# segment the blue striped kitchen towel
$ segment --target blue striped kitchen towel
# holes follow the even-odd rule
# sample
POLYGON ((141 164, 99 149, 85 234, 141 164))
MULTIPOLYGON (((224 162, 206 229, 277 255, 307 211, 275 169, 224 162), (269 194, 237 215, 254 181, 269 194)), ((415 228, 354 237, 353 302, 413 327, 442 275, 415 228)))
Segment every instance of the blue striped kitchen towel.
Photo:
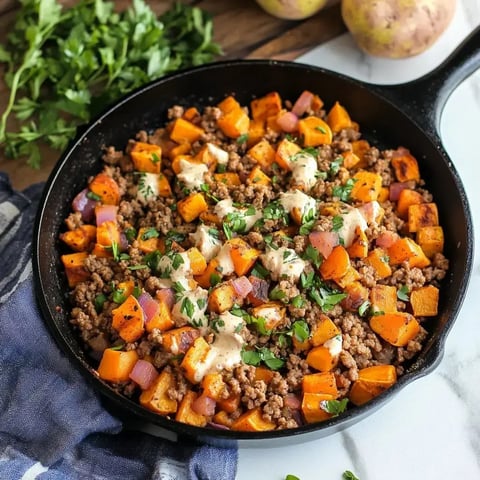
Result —
POLYGON ((13 191, 6 175, 0 172, 0 428, 0 480, 7 480, 109 480, 162 479, 174 480, 193 479, 204 480, 233 479, 236 473, 237 451, 192 443, 176 443, 142 432, 125 430, 122 423, 103 408, 98 396, 72 366, 56 345, 44 325, 35 302, 30 259, 32 228, 43 185, 34 185, 21 193, 13 191))

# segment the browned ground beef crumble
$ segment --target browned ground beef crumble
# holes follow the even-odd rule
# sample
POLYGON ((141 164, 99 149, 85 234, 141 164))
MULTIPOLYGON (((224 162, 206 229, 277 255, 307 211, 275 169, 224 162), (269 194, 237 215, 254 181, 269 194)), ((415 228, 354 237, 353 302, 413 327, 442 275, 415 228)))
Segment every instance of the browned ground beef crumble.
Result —
MULTIPOLYGON (((312 331, 322 314, 327 314, 341 331, 343 341, 337 364, 334 370, 340 398, 346 397, 361 368, 387 363, 395 365, 398 375, 404 373, 405 365, 421 351, 428 332, 421 326, 419 334, 404 347, 394 347, 370 329, 368 317, 359 316, 357 304, 350 312, 339 302, 326 312, 306 295, 302 306, 292 306, 291 300, 304 292, 298 282, 284 279, 277 284, 287 308, 287 317, 281 328, 287 331, 296 320, 304 320, 312 331)), ((91 274, 89 280, 76 284, 71 293, 71 321, 92 357, 99 359, 104 348, 125 343, 112 326, 112 310, 118 307, 111 297, 119 283, 129 280, 153 296, 162 286, 162 280, 149 268, 133 270, 128 267, 144 263, 144 255, 135 239, 128 247, 129 258, 118 261, 89 254, 85 267, 91 274), (102 293, 106 299, 101 310, 95 307, 95 300, 102 293)), ((283 368, 274 372, 272 381, 255 380, 255 366, 244 364, 225 369, 223 375, 226 387, 222 397, 237 393, 241 395, 239 407, 229 415, 232 420, 238 418, 242 412, 257 407, 262 409, 264 419, 273 422, 278 429, 297 427, 302 421, 299 412, 285 404, 286 396, 299 394, 303 375, 315 372, 306 361, 304 352, 297 350, 280 335, 261 335, 253 325, 245 325, 240 333, 247 347, 265 347, 285 362, 283 368)), ((137 199, 138 179, 129 154, 136 140, 129 140, 124 153, 108 146, 103 156, 104 172, 118 183, 122 196, 116 219, 121 231, 129 227, 153 227, 163 236, 173 231, 186 234, 180 245, 184 250, 192 246, 187 233, 194 233, 197 222, 185 223, 175 205, 189 194, 176 179, 168 157, 162 157, 162 171, 172 186, 173 198, 154 197, 145 204, 137 199)), ((238 173, 243 184, 237 186, 215 182, 211 172, 206 173, 204 183, 209 186, 211 197, 219 200, 232 198, 235 203, 254 205, 260 212, 281 193, 291 188, 290 174, 273 166, 264 172, 276 181, 267 186, 251 184, 245 180, 256 163, 247 152, 247 145, 226 137, 216 124, 221 111, 214 106, 205 108, 203 114, 194 121, 205 130, 204 136, 192 145, 193 155, 207 142, 213 142, 230 154, 226 171, 238 173)), ((363 258, 352 259, 352 265, 360 274, 359 282, 368 289, 378 284, 406 287, 410 290, 430 284, 438 287, 448 268, 448 260, 438 252, 426 268, 410 268, 407 263, 392 266, 392 276, 381 280, 363 258)), ((176 385, 167 392, 170 398, 180 401, 189 389, 198 390, 198 385, 192 385, 185 377, 174 355, 162 348, 162 332, 156 329, 138 340, 124 345, 124 350, 136 350, 140 358, 150 358, 157 369, 165 369, 174 375, 176 385)), ((335 159, 352 149, 351 142, 360 138, 358 130, 348 128, 336 133, 331 145, 318 146, 316 156, 318 170, 326 172, 335 159)), ((366 234, 372 247, 379 235, 388 230, 408 236, 404 221, 397 216, 394 204, 387 199, 380 204, 385 212, 382 224, 369 225, 366 234)), ((353 173, 340 165, 337 174, 319 179, 308 193, 323 204, 338 201, 333 196, 333 188, 343 184, 353 173)), ((391 164, 392 152, 372 146, 365 155, 369 170, 381 175, 383 188, 395 181, 391 164)), ((263 251, 266 247, 265 236, 284 227, 281 220, 266 220, 262 226, 255 226, 248 232, 239 235, 253 247, 263 251)), ((290 238, 273 234, 271 242, 278 247, 292 247, 300 257, 304 256, 308 243, 307 236, 298 234, 290 238)), ((163 127, 151 133, 142 131, 135 136, 138 141, 159 144, 166 133, 163 127)), ((129 397, 138 398, 139 388, 132 380, 113 385, 116 390, 129 397)), ((332 231, 332 216, 320 215, 313 226, 312 231, 327 232, 332 231)), ((68 231, 82 225, 81 214, 72 212, 65 221, 68 231)), ((174 106, 168 112, 169 119, 181 118, 185 109, 181 106, 174 106)), ((284 134, 268 130, 264 138, 276 143, 284 134)), ((422 183, 416 187, 426 202, 433 201, 430 194, 422 183)), ((397 311, 406 311, 407 303, 398 299, 397 311)), ((314 267, 308 263, 304 272, 314 271, 314 267)), ((325 119, 325 110, 314 113, 325 119)), ((250 310, 248 303, 243 301, 242 309, 250 310)), ((219 227, 222 243, 226 237, 219 227)), ((213 340, 212 331, 205 336, 213 340)), ((418 321, 422 324, 425 319, 419 316, 418 321)))

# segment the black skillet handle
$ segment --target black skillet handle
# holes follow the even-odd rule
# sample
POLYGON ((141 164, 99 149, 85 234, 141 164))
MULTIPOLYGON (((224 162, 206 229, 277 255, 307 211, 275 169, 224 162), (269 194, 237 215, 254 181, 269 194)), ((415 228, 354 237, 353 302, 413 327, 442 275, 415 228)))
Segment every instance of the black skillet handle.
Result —
POLYGON ((439 130, 442 111, 450 95, 460 83, 480 68, 480 27, 477 27, 441 65, 431 72, 415 80, 402 84, 384 86, 372 85, 373 89, 388 100, 398 106, 425 131, 434 138, 439 138, 439 130))

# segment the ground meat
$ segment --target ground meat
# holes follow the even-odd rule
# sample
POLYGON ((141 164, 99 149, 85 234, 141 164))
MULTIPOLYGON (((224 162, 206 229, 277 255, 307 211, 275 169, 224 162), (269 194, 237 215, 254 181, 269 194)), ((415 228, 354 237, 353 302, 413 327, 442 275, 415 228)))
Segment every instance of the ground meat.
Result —
MULTIPOLYGON (((342 166, 342 157, 356 148, 355 141, 362 137, 358 129, 348 128, 334 133, 332 143, 307 149, 316 159, 318 169, 310 187, 301 190, 317 203, 317 218, 310 223, 294 214, 292 207, 279 206, 280 193, 297 189, 290 171, 272 159, 259 162, 248 152, 254 143, 251 137, 228 138, 217 122, 223 112, 216 106, 208 106, 190 121, 204 130, 183 154, 198 161, 198 153, 210 142, 228 154, 227 165, 217 165, 217 158, 210 159, 207 172, 201 174, 200 185, 190 187, 177 179, 174 148, 182 148, 169 138, 170 124, 160 125, 152 131, 141 131, 126 143, 124 152, 108 146, 103 152, 104 172, 116 182, 121 197, 116 213, 117 232, 109 245, 99 226, 90 241, 96 252, 87 254, 82 273, 89 276, 71 289, 70 321, 82 340, 89 355, 97 363, 108 346, 133 352, 173 378, 173 386, 167 391, 168 398, 181 402, 189 390, 199 396, 207 393, 215 397, 217 412, 224 414, 223 421, 232 422, 249 410, 259 408, 264 420, 272 422, 275 429, 294 428, 305 422, 298 404, 302 397, 302 381, 306 375, 319 373, 308 355, 315 348, 323 346, 321 325, 329 324, 329 338, 342 343, 340 353, 333 359, 331 372, 334 376, 340 399, 346 398, 361 369, 382 364, 392 365, 401 376, 422 350, 428 336, 426 318, 417 318, 421 325, 419 334, 401 347, 391 345, 369 327, 375 300, 371 291, 376 286, 406 287, 408 292, 426 285, 439 286, 448 269, 448 261, 441 252, 433 255, 429 267, 410 267, 408 261, 391 267, 391 276, 380 276, 369 258, 355 253, 346 245, 348 263, 340 277, 327 277, 322 269, 324 249, 314 243, 321 235, 309 237, 308 232, 339 232, 339 216, 358 207, 361 215, 363 203, 348 190, 352 177, 361 169, 379 174, 383 188, 397 181, 391 162, 395 150, 381 150, 371 145, 363 155, 361 167, 342 166), (201 335, 207 358, 216 352, 225 326, 222 315, 228 312, 239 319, 233 336, 240 349, 240 365, 217 367, 216 358, 209 372, 213 379, 189 382, 185 365, 191 348, 196 349, 196 337, 201 335), (151 328, 145 322, 139 336, 125 336, 112 319, 125 299, 121 295, 137 297, 146 291, 154 300, 164 288, 170 288, 162 302, 177 304, 174 311, 162 303, 155 319, 165 322, 161 328, 151 328), (172 191, 161 195, 145 193, 147 179, 159 180, 135 171, 130 154, 137 141, 162 146, 161 173, 172 191), (302 271, 291 275, 273 275, 274 267, 265 265, 263 254, 283 247, 293 249, 305 263, 302 271), (193 235, 201 224, 206 225, 214 248, 217 241, 226 251, 232 265, 207 250, 212 247, 206 237, 193 235), (215 205, 222 199, 232 199, 235 209, 229 217, 217 218, 215 205), (244 277, 261 286, 244 295, 233 280, 244 277), (248 228, 240 213, 252 208, 263 217, 248 228), (260 167, 267 177, 265 184, 255 183, 248 178, 254 167, 260 167), (261 317, 254 308, 268 302, 276 313, 268 318, 261 317), (220 182, 217 173, 225 172, 238 174, 239 182, 220 182), (174 274, 186 261, 187 279, 174 274), (208 310, 198 319, 191 318, 196 308, 208 310), (151 236, 148 240, 139 236, 140 228, 148 229, 151 236), (195 299, 194 291, 206 297, 195 299), (165 254, 170 259, 160 266, 165 254), (199 202, 188 203, 194 195, 199 202)), ((382 200, 383 218, 370 220, 365 230, 369 253, 377 247, 383 234, 417 238, 397 211, 397 201, 382 200)), ((112 384, 116 391, 137 400, 141 390, 131 380, 112 384)), ((273 150, 286 135, 267 126, 262 139, 271 142, 273 150)), ((65 229, 74 230, 85 224, 79 212, 70 212, 65 221, 65 229)), ((427 202, 435 201, 421 179, 408 185, 427 202)), ((189 106, 177 105, 168 110, 168 120, 181 118, 189 106)), ((408 300, 395 299, 398 312, 412 312, 408 300)), ((326 109, 307 112, 326 120, 326 109)), ((135 315, 124 315, 125 323, 135 319, 135 315)), ((339 235, 335 242, 341 245, 344 240, 339 235)))

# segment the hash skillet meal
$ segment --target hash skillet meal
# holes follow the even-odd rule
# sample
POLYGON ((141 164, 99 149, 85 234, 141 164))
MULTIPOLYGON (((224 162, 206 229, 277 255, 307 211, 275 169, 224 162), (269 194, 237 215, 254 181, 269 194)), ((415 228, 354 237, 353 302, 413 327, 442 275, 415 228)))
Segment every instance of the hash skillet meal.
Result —
POLYGON ((421 177, 415 157, 404 147, 381 151, 361 137, 359 126, 338 102, 326 109, 318 95, 305 90, 293 104, 274 91, 243 106, 231 95, 216 105, 203 108, 173 106, 166 124, 154 132, 141 131, 120 152, 109 146, 103 156, 104 167, 75 198, 62 234, 62 259, 71 293, 71 322, 97 366, 98 375, 116 390, 157 414, 193 425, 247 431, 283 429, 326 420, 353 406, 362 405, 393 385, 422 347, 427 336, 426 320, 437 315, 440 283, 449 267, 443 252, 443 233, 436 206, 421 177))

